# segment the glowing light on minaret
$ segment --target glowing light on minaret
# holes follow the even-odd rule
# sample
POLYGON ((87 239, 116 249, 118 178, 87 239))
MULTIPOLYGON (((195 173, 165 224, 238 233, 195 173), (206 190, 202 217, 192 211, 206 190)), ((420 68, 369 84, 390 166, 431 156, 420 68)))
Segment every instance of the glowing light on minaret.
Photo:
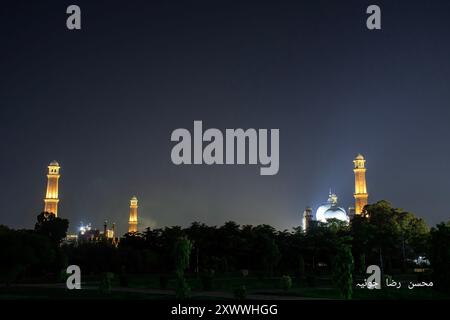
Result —
POLYGON ((354 165, 355 183, 355 191, 354 195, 355 201, 355 215, 361 215, 363 210, 364 206, 368 204, 368 195, 366 185, 366 179, 365 175, 366 171, 365 164, 366 161, 362 155, 359 153, 353 161, 354 165))
POLYGON ((58 211, 58 205, 59 201, 58 194, 58 186, 60 175, 59 173, 60 167, 57 161, 52 161, 48 167, 48 170, 47 179, 48 177, 46 196, 44 200, 45 205, 44 208, 44 212, 52 213, 57 217, 58 211))
POLYGON ((138 220, 137 216, 138 212, 138 199, 134 196, 130 201, 130 208, 129 225, 128 232, 137 232, 137 228, 138 220))

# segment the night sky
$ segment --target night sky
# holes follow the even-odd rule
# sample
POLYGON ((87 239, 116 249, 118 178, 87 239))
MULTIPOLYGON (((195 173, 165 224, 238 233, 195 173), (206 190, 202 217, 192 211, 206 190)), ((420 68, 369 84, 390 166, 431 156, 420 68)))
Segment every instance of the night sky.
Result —
POLYGON ((449 0, 417 1, 335 1, 230 1, 22 1, 3 2, 0 11, 0 200, 0 223, 15 228, 31 228, 43 207, 48 163, 56 159, 61 165, 59 216, 70 219, 70 232, 82 222, 101 228, 104 220, 116 223, 121 233, 126 232, 130 197, 138 196, 140 227, 181 225, 186 226, 196 220, 215 226, 232 219, 240 224, 270 224, 281 229, 298 226, 305 205, 315 208, 326 201, 330 187, 339 197, 340 205, 346 208, 353 204, 353 159, 358 152, 366 156, 369 203, 384 199, 423 218, 431 225, 449 219, 450 170, 450 4, 449 0), (202 120, 205 128, 280 128, 280 172, 274 176, 259 176, 259 166, 174 166, 170 160, 172 130, 179 128, 193 129, 193 120, 202 120), (376 3, 382 8, 382 31, 369 31, 366 27, 366 7, 376 3), (71 4, 80 5, 82 12, 82 31, 69 31, 66 27, 66 7, 71 4))

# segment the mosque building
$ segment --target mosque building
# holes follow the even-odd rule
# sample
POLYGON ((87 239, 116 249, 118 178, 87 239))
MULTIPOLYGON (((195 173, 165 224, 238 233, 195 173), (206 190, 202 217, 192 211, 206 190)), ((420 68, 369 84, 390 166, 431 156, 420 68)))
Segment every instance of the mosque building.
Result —
MULTIPOLYGON (((112 243, 113 245, 117 245, 119 240, 116 230, 115 223, 112 224, 112 228, 108 228, 106 220, 102 231, 98 229, 92 228, 90 224, 84 226, 83 223, 76 234, 68 234, 64 242, 68 244, 70 243, 107 241, 112 243)), ((44 201, 44 212, 46 212, 58 216, 59 192, 60 166, 58 162, 54 160, 48 165, 47 182, 47 186, 44 201)), ((130 203, 128 226, 128 232, 133 233, 138 231, 138 200, 135 196, 131 198, 130 203)))
MULTIPOLYGON (((354 215, 361 215, 365 206, 368 202, 368 196, 366 184, 366 175, 365 158, 359 153, 353 161, 354 167, 353 169, 355 178, 354 196, 355 202, 354 207, 350 207, 347 214, 345 209, 338 204, 338 196, 330 191, 327 202, 317 208, 314 215, 312 207, 308 207, 304 210, 302 218, 302 229, 307 232, 313 221, 322 222, 324 223, 331 219, 336 219, 348 223, 354 215)), ((46 195, 44 199, 44 212, 52 213, 57 217, 58 211, 59 198, 58 191, 60 175, 60 164, 56 161, 52 161, 48 167, 46 195)), ((134 233, 138 231, 138 200, 134 195, 130 201, 128 227, 128 233, 134 233)), ((97 232, 103 236, 96 236, 96 233, 87 238, 98 238, 109 239, 116 243, 116 233, 114 223, 112 229, 108 229, 105 222, 103 233, 97 232)), ((91 235, 93 232, 87 232, 91 235)))
POLYGON ((338 196, 330 191, 327 202, 317 208, 317 209, 314 215, 312 207, 306 207, 303 213, 302 220, 302 227, 305 232, 310 228, 312 221, 315 221, 324 223, 331 219, 336 219, 348 223, 354 215, 361 215, 363 212, 364 206, 368 204, 368 196, 366 184, 366 179, 365 175, 366 171, 365 162, 366 161, 362 155, 358 154, 353 161, 354 165, 355 185, 354 197, 355 201, 355 206, 349 208, 348 212, 343 208, 338 205, 338 196))

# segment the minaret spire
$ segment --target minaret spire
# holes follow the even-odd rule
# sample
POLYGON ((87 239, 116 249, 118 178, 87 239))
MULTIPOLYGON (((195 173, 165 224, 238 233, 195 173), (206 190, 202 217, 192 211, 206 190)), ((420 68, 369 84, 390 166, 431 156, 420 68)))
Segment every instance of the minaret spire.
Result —
POLYGON ((135 232, 139 231, 137 229, 138 220, 137 216, 138 212, 138 199, 134 196, 133 196, 130 201, 130 206, 129 225, 128 232, 135 232))
POLYGON ((362 155, 359 153, 353 161, 354 165, 354 169, 353 169, 355 176, 355 191, 354 195, 355 201, 355 215, 361 215, 363 210, 364 206, 368 204, 368 195, 366 185, 366 179, 365 175, 366 171, 365 163, 366 161, 362 155))
POLYGON ((60 167, 57 161, 53 161, 48 165, 48 170, 47 179, 48 177, 46 196, 44 200, 45 205, 44 208, 44 212, 52 213, 57 217, 59 200, 58 195, 58 186, 60 175, 59 173, 60 167))

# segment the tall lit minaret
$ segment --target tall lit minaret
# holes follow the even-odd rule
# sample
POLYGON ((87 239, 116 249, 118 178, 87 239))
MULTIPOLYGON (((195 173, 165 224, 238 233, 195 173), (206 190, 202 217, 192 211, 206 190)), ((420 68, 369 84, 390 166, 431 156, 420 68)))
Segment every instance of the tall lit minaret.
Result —
POLYGON ((368 202, 368 195, 366 185, 366 181, 365 172, 366 174, 365 161, 366 161, 362 155, 359 153, 353 161, 354 165, 355 183, 355 191, 354 195, 355 201, 355 215, 361 215, 364 207, 368 202))
POLYGON ((58 184, 60 176, 59 171, 60 167, 57 161, 52 161, 48 167, 48 172, 47 176, 48 180, 47 187, 46 196, 44 200, 45 205, 44 208, 44 212, 54 213, 57 217, 58 205, 59 201, 58 196, 58 184))
POLYGON ((128 232, 137 232, 137 227, 138 221, 137 217, 138 211, 138 201, 136 197, 134 195, 133 197, 130 201, 130 208, 129 225, 128 232))

